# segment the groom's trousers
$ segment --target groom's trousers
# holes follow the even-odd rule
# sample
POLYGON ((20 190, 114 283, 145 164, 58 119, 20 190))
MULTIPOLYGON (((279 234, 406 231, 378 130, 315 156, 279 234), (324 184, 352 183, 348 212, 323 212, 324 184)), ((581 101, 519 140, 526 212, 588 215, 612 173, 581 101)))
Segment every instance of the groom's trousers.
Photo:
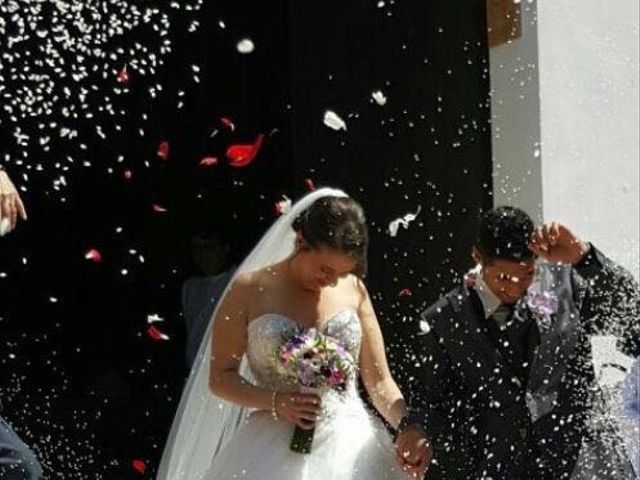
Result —
POLYGON ((4 419, 0 416, 0 480, 39 480, 42 475, 42 469, 38 461, 33 453, 29 448, 18 436, 4 419))

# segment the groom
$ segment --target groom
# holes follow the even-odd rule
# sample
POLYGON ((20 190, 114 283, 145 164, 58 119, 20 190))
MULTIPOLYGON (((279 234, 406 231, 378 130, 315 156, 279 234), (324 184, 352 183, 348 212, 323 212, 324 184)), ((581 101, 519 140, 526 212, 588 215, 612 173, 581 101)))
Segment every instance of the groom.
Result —
MULTIPOLYGON (((422 314, 419 333, 413 340, 406 365, 412 396, 412 411, 404 421, 396 444, 399 456, 407 469, 419 475, 426 466, 425 459, 433 457, 426 479, 568 479, 575 467, 582 447, 589 441, 587 431, 591 401, 596 390, 589 336, 596 332, 607 332, 620 337, 623 350, 637 356, 640 352, 640 335, 638 327, 638 285, 629 274, 606 257, 593 246, 582 241, 564 225, 553 223, 536 228, 528 214, 516 208, 502 207, 490 211, 482 218, 473 257, 478 266, 463 282, 422 314), (547 261, 536 264, 537 256, 547 261)), ((615 462, 607 458, 609 474, 599 472, 598 478, 618 478, 615 462)), ((610 451, 599 451, 595 455, 610 456, 610 451)))

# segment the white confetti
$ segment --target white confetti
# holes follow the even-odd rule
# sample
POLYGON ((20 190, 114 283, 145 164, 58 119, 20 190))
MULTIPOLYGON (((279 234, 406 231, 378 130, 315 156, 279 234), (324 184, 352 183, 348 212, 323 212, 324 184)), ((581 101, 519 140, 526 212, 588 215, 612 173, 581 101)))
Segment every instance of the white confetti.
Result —
POLYGON ((325 114, 323 119, 324 123, 327 127, 331 128, 337 131, 342 130, 347 130, 347 126, 343 119, 333 111, 329 110, 325 114))
POLYGON ((158 322, 164 322, 164 318, 161 317, 157 314, 151 314, 147 316, 147 320, 148 324, 152 324, 158 322))
MULTIPOLYGON (((71 163, 77 150, 85 150, 95 136, 105 141, 113 138, 106 125, 113 125, 112 116, 125 117, 128 113, 122 106, 123 100, 116 97, 128 94, 138 85, 141 77, 153 78, 159 74, 172 50, 173 32, 179 28, 188 29, 195 19, 186 18, 183 26, 171 10, 183 10, 195 17, 204 0, 183 0, 166 5, 155 2, 136 2, 129 0, 111 0, 104 2, 8 0, 0 3, 0 43, 2 50, 0 57, 0 80, 2 95, 0 123, 13 137, 13 145, 4 145, 14 163, 19 164, 19 158, 50 151, 53 138, 64 139, 71 163), (33 123, 34 118, 43 119, 38 125, 33 123), (87 127, 94 128, 93 136, 87 127), (82 143, 75 143, 80 136, 82 143)), ((156 83, 149 91, 151 98, 158 98, 163 86, 156 83)), ((46 165, 36 167, 36 171, 46 171, 55 167, 46 165)), ((59 181, 54 187, 58 190, 67 185, 59 181)))
POLYGON ((411 222, 415 220, 421 211, 421 206, 418 206, 416 213, 409 213, 405 215, 390 222, 388 229, 389 233, 391 237, 396 237, 401 225, 404 229, 408 229, 411 222))
POLYGON ((248 54, 252 53, 255 49, 255 46, 252 40, 248 38, 244 38, 237 43, 237 49, 239 53, 244 54, 248 54))
POLYGON ((381 106, 384 106, 387 102, 387 98, 382 91, 378 90, 372 93, 372 97, 377 104, 381 106))
POLYGON ((430 324, 426 321, 425 320, 421 320, 419 323, 419 327, 421 335, 422 334, 428 334, 431 330, 430 324))

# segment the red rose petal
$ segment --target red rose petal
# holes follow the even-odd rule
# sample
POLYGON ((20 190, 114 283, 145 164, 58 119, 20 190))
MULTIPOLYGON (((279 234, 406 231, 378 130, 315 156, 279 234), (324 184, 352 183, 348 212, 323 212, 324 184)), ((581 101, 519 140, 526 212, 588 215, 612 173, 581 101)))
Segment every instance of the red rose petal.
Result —
POLYGON ((157 154, 157 155, 161 160, 166 161, 169 159, 170 149, 170 145, 168 141, 163 141, 158 145, 157 154))
POLYGON ((305 182, 307 188, 310 192, 315 190, 316 188, 314 182, 310 179, 306 179, 305 182))
POLYGON ((206 167, 217 166, 219 162, 217 157, 211 157, 210 156, 202 158, 199 164, 202 167, 206 167))
POLYGON ((89 260, 95 263, 100 263, 102 260, 102 254, 96 249, 91 249, 85 253, 85 259, 89 260))
POLYGON ((143 474, 146 472, 146 465, 144 461, 142 460, 133 460, 132 465, 133 469, 137 471, 138 473, 143 474))
POLYGON ((158 204, 154 204, 153 207, 153 211, 157 213, 163 213, 167 212, 167 209, 164 207, 158 204))
POLYGON ((233 145, 228 148, 226 155, 228 157, 230 166, 239 168, 244 167, 252 163, 256 156, 264 140, 264 134, 260 134, 252 145, 233 145))
POLYGON ((130 79, 130 76, 125 65, 118 73, 116 79, 118 83, 124 84, 128 84, 130 79))
POLYGON ((220 120, 220 121, 224 127, 228 128, 232 131, 236 130, 235 129, 235 126, 232 120, 227 117, 222 117, 220 120))
POLYGON ((399 296, 403 297, 404 296, 412 296, 412 291, 408 288, 404 288, 404 289, 400 291, 399 296))
POLYGON ((165 334, 158 329, 154 326, 150 325, 147 330, 147 335, 148 333, 149 337, 156 341, 164 341, 169 340, 169 336, 165 334))

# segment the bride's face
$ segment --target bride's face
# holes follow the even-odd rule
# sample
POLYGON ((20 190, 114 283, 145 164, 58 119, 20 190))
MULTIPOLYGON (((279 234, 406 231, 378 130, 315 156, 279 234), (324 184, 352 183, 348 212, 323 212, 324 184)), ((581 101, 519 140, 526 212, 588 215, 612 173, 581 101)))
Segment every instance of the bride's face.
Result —
POLYGON ((323 288, 337 284, 338 280, 347 276, 356 270, 357 264, 356 260, 341 252, 326 247, 310 248, 300 248, 297 255, 298 259, 291 265, 295 270, 294 274, 305 290, 319 291, 323 288))

